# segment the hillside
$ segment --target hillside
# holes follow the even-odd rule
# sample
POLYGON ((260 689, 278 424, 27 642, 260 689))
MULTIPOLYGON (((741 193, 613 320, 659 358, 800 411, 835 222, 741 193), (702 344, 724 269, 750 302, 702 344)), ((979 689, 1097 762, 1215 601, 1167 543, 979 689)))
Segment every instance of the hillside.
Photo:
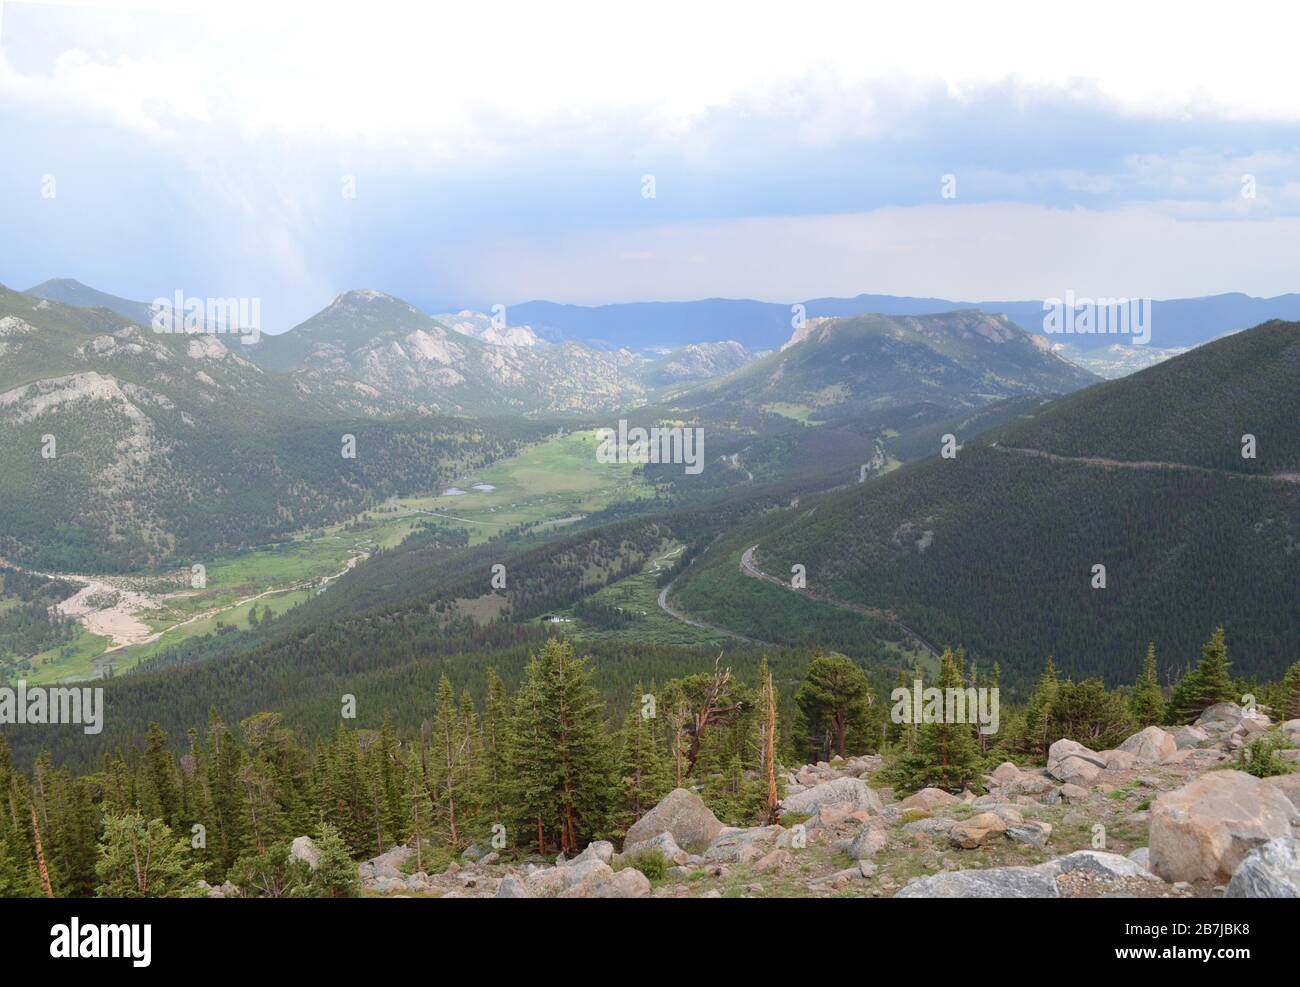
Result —
POLYGON ((487 414, 588 411, 634 403, 646 389, 624 372, 622 360, 575 342, 548 344, 523 327, 494 329, 480 317, 456 316, 459 329, 452 329, 404 301, 371 289, 343 292, 325 309, 282 335, 266 336, 248 355, 263 368, 284 371, 309 371, 355 381, 404 410, 426 413, 487 414))
MULTIPOLYGON (((954 459, 935 457, 743 529, 728 540, 721 571, 735 570, 743 547, 758 545, 753 557, 761 572, 786 575, 795 563, 807 566, 808 594, 892 612, 931 641, 962 645, 980 663, 1000 662, 1011 683, 1031 682, 1050 653, 1066 673, 1128 680, 1152 638, 1169 673, 1187 666, 1211 627, 1222 622, 1238 643, 1238 673, 1273 675, 1293 659, 1300 626, 1300 485, 1294 475, 1300 402, 1293 368, 1300 350, 1300 324, 1271 323, 1209 345, 1123 380, 1097 385, 964 445, 954 459), (1241 462, 1240 436, 1248 431, 1258 438, 1258 459, 1241 462), (1106 565, 1106 589, 1091 589, 1093 565, 1106 565)), ((689 581, 681 598, 693 599, 689 581)))
POLYGON ((527 426, 498 427, 459 421, 373 421, 377 408, 363 389, 314 380, 310 374, 283 375, 262 370, 213 335, 156 334, 104 309, 77 308, 0 288, 0 556, 38 567, 116 571, 287 535, 305 525, 343 519, 360 506, 412 486, 424 488, 514 450, 527 426), (341 455, 343 434, 357 436, 358 456, 348 460, 341 455))
POLYGON ((969 311, 942 315, 893 317, 876 315, 810 320, 777 351, 740 369, 728 377, 678 392, 670 399, 673 407, 734 418, 741 409, 759 409, 808 422, 920 402, 932 402, 949 408, 976 407, 1007 397, 1065 393, 1097 381, 1095 376, 1054 355, 1044 341, 1002 318, 969 311))

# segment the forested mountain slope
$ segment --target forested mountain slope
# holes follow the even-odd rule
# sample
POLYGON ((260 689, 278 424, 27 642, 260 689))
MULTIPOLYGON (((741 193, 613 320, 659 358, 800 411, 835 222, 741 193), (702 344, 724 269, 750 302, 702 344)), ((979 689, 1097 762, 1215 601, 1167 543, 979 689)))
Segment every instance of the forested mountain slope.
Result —
POLYGON ((1237 643, 1237 671, 1273 675, 1296 657, 1300 626, 1300 484, 1284 475, 1295 471, 1300 399, 1294 368, 1300 349, 1300 324, 1271 323, 1196 350, 1122 381, 1109 382, 1053 403, 1036 416, 964 445, 954 458, 935 457, 754 527, 755 560, 768 573, 789 575, 792 564, 806 565, 809 593, 891 610, 934 642, 964 646, 980 663, 1000 662, 1012 681, 1032 681, 1049 653, 1067 673, 1130 680, 1150 638, 1155 639, 1164 667, 1187 665, 1212 627, 1222 622, 1237 643), (1257 460, 1241 461, 1241 435, 1257 435, 1257 460), (1082 459, 1128 460, 1138 456, 1153 463, 1118 465, 1082 459), (1105 566, 1105 588, 1093 588, 1095 565, 1105 566), (1081 460, 1050 458, 1009 447, 1036 449, 1081 460))
POLYGON ((423 489, 516 450, 522 438, 541 432, 526 422, 504 426, 434 418, 374 420, 364 395, 349 387, 265 371, 249 361, 229 336, 154 333, 104 309, 78 308, 0 288, 0 555, 40 569, 120 571, 213 550, 271 540, 308 525, 343 519, 363 505, 404 489, 423 489), (344 457, 343 435, 355 437, 357 456, 344 457))

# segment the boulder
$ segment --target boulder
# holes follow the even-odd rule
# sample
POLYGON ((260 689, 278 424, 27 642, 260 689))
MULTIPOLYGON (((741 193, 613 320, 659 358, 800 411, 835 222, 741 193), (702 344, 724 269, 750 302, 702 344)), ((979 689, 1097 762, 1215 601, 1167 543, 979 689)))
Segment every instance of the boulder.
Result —
POLYGON ((789 831, 778 825, 749 828, 725 828, 711 841, 704 853, 705 861, 711 863, 747 863, 757 860, 779 844, 789 842, 789 831))
POLYGON ((633 844, 625 844, 622 858, 636 857, 644 853, 658 853, 668 865, 684 866, 688 861, 689 855, 676 844, 671 833, 661 833, 650 839, 633 844))
POLYGON ((874 856, 878 852, 886 847, 888 843, 888 832, 885 824, 881 819, 873 818, 864 822, 849 847, 849 856, 855 860, 860 860, 874 856))
POLYGON ((824 805, 847 803, 852 805, 854 811, 861 810, 879 812, 882 807, 880 797, 858 778, 846 777, 818 784, 814 787, 787 797, 780 804, 780 812, 813 815, 824 805))
POLYGON ((951 843, 959 848, 971 849, 992 841, 1003 836, 1007 830, 1007 824, 996 814, 990 812, 979 814, 968 819, 955 823, 948 834, 951 843))
POLYGON ((1049 747, 1047 770, 1050 775, 1060 781, 1083 785, 1090 785, 1106 766, 1105 759, 1095 752, 1072 740, 1060 739, 1049 747))
POLYGON ((1031 820, 1018 824, 1009 824, 1007 830, 1007 836, 1013 840, 1039 848, 1045 848, 1053 827, 1048 823, 1035 820, 1031 820))
POLYGON ((1300 898, 1300 838, 1282 837, 1270 841, 1250 852, 1235 872, 1224 893, 1226 898, 1300 898))
POLYGON ((1141 847, 1135 849, 1128 854, 1128 859, 1132 861, 1145 870, 1150 871, 1150 852, 1148 847, 1141 847))
POLYGON ((722 824, 697 794, 681 788, 672 791, 657 805, 629 828, 624 841, 625 845, 643 842, 663 833, 670 833, 677 845, 689 852, 703 852, 723 828, 722 824))
POLYGON ((905 832, 929 836, 947 836, 955 824, 954 820, 943 818, 923 818, 906 823, 901 827, 905 832))
POLYGON ((313 872, 319 864, 319 850, 310 836, 299 836, 292 841, 290 849, 290 858, 306 863, 313 872))
POLYGON ((1196 748, 1210 740, 1209 734, 1199 727, 1192 725, 1186 725, 1179 728, 1174 735, 1175 743, 1178 749, 1196 748))
POLYGON ((1290 836, 1292 824, 1300 821, 1300 811, 1278 787, 1237 770, 1209 771, 1181 788, 1161 795, 1152 806, 1149 838, 1151 870, 1166 881, 1208 881, 1218 885, 1227 882, 1250 851, 1274 838, 1290 836))
POLYGON ((1159 763, 1179 748, 1173 735, 1157 726, 1149 726, 1136 734, 1132 735, 1119 746, 1118 750, 1134 754, 1139 762, 1151 764, 1159 763))
POLYGON ((1284 736, 1293 744, 1300 744, 1300 718, 1285 721, 1281 726, 1281 730, 1284 736))
POLYGON ((1131 770, 1135 768, 1139 762, 1138 754, 1123 750, 1110 750, 1100 752, 1100 756, 1105 760, 1106 770, 1120 771, 1131 770))
POLYGON ((1154 882, 1159 881, 1159 877, 1134 860, 1117 854, 1094 850, 1081 850, 1039 865, 1044 871, 1054 875, 1079 872, 1110 878, 1138 878, 1154 882))
POLYGON ((560 894, 559 898, 636 898, 649 896, 651 890, 651 884, 644 874, 633 868, 626 868, 617 872, 599 860, 593 860, 593 865, 587 869, 581 880, 571 884, 560 894))
POLYGON ((1268 783, 1283 793, 1297 809, 1300 809, 1300 772, 1293 771, 1291 774, 1274 776, 1267 779, 1268 783))
POLYGON ((959 804, 961 799, 941 789, 931 787, 925 788, 902 800, 900 806, 904 809, 922 809, 932 812, 938 808, 951 805, 959 804))
POLYGON ((1013 763, 1008 761, 1002 763, 993 771, 991 776, 994 781, 1001 784, 1014 779, 1020 774, 1020 768, 1013 763))
POLYGON ((1087 799, 1089 795, 1088 790, 1076 784, 1068 783, 1062 786, 1060 790, 1061 797, 1068 801, 1082 801, 1087 799))
POLYGON ((912 879, 896 894, 894 898, 1056 898, 1060 897, 1054 876, 1033 867, 1005 867, 980 870, 957 870, 912 879))
POLYGON ((512 874, 508 874, 499 882, 495 897, 500 898, 527 898, 531 897, 525 885, 512 874))

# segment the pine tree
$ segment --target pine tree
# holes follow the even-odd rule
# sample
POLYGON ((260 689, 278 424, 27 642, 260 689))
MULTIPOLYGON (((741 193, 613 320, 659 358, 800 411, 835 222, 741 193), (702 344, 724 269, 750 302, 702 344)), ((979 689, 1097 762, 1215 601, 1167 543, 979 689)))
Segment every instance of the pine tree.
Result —
POLYGON ((1159 684, 1154 643, 1150 643, 1147 650, 1142 674, 1136 684, 1130 699, 1130 708, 1133 719, 1139 728, 1163 723, 1166 711, 1162 690, 1159 684))
POLYGON ((459 851, 466 843, 461 827, 465 783, 468 776, 468 752, 469 738, 465 737, 463 720, 458 710, 454 691, 450 681, 445 674, 441 678, 436 698, 432 732, 432 754, 430 768, 431 797, 434 807, 434 826, 453 850, 459 851))
POLYGON ((1017 739, 1017 749, 1023 753, 1038 757, 1045 757, 1048 748, 1055 738, 1049 736, 1050 709, 1059 686, 1059 682, 1053 659, 1049 656, 1045 667, 1026 706, 1020 735, 1017 739))
POLYGON ((513 750, 520 759, 515 764, 521 810, 537 821, 539 845, 544 848, 547 826, 556 832, 560 852, 573 852, 608 828, 615 798, 615 762, 602 726, 602 702, 590 682, 591 673, 586 659, 575 658, 571 644, 553 639, 530 661, 520 696, 522 701, 513 750), (531 745, 532 755, 525 751, 531 745))
POLYGON ((145 820, 138 814, 106 817, 96 873, 98 879, 97 896, 117 898, 146 898, 181 897, 195 893, 195 886, 201 875, 199 861, 192 857, 188 841, 176 838, 169 827, 160 819, 145 820))
MULTIPOLYGON (((980 752, 975 738, 973 724, 969 722, 949 722, 945 703, 940 716, 920 725, 915 743, 896 758, 888 774, 901 790, 914 791, 926 787, 936 787, 956 794, 975 782, 981 774, 980 752)), ((962 689, 964 685, 964 671, 960 658, 950 650, 945 650, 941 660, 941 670, 936 686, 945 698, 949 689, 962 689)))
POLYGON ((1228 671, 1230 664, 1227 657, 1224 628, 1220 625, 1202 648, 1202 657, 1197 666, 1176 685, 1169 704, 1169 715, 1173 723, 1190 723, 1209 707, 1218 703, 1231 700, 1234 695, 1228 671))
POLYGON ((481 726, 481 746, 476 784, 481 806, 482 831, 490 831, 492 825, 505 820, 505 801, 508 796, 507 766, 506 761, 509 746, 510 706, 504 683, 493 668, 487 669, 487 690, 481 726))
POLYGON ((811 750, 818 752, 822 759, 828 760, 833 753, 843 757, 846 753, 846 741, 851 731, 863 733, 874 697, 862 668, 843 656, 826 656, 819 649, 813 656, 804 679, 795 697, 807 734, 811 750))
POLYGON ((1300 662, 1296 662, 1287 669, 1281 685, 1281 696, 1278 715, 1279 719, 1284 722, 1295 719, 1300 719, 1300 662))
POLYGON ((643 686, 638 682, 635 691, 635 698, 624 719, 618 742, 620 760, 619 765, 622 793, 621 815, 624 827, 631 825, 654 806, 669 791, 671 784, 665 746, 660 733, 658 716, 646 716, 642 704, 643 686))

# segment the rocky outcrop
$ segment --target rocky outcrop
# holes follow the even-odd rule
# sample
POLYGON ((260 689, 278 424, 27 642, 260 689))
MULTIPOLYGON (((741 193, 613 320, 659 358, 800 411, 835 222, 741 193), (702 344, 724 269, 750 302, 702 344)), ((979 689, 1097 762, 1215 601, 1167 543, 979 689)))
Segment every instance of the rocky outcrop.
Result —
POLYGON ((1160 796, 1153 805, 1150 826, 1150 857, 1152 870, 1166 881, 1205 881, 1220 884, 1228 881, 1250 851, 1275 838, 1292 836, 1292 823, 1300 823, 1300 812, 1279 788, 1242 772, 1226 770, 1208 772, 1181 788, 1160 796))
POLYGON ((625 846, 643 842, 664 833, 669 833, 678 846, 691 853, 702 853, 723 828, 722 824, 697 794, 681 788, 672 791, 657 805, 628 829, 624 841, 625 846))

